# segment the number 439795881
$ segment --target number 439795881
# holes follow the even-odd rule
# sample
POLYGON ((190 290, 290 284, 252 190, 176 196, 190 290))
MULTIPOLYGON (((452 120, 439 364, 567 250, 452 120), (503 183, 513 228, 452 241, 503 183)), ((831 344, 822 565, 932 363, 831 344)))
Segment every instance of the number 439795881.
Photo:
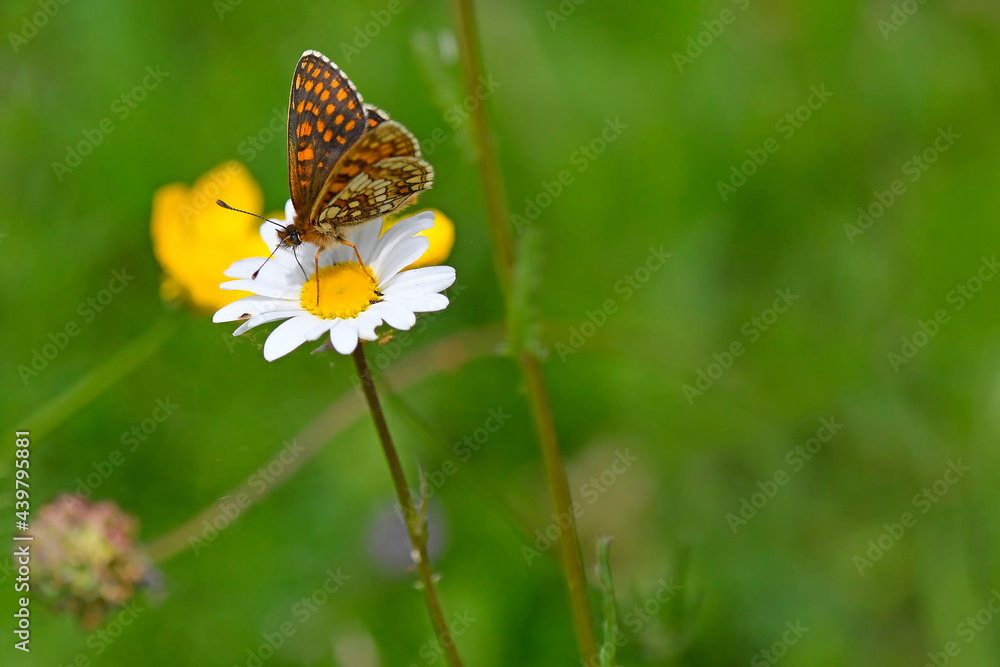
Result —
POLYGON ((29 433, 18 431, 16 442, 17 448, 15 454, 17 459, 15 464, 17 468, 15 476, 15 506, 17 519, 26 523, 28 519, 30 506, 29 501, 28 483, 29 473, 28 474, 30 452, 29 448, 30 442, 29 433))

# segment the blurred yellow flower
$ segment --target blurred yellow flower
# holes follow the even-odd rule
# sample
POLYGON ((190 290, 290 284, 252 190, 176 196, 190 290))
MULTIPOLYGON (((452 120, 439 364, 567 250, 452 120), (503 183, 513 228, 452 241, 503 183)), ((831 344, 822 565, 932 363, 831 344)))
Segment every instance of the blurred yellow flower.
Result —
POLYGON ((265 247, 258 230, 261 221, 223 209, 216 204, 217 198, 250 212, 261 213, 263 208, 263 193, 247 169, 239 162, 229 161, 211 170, 190 187, 180 183, 164 186, 155 193, 153 200, 151 232, 154 253, 164 272, 161 283, 161 297, 168 301, 183 300, 200 311, 211 312, 249 294, 219 289, 219 284, 227 279, 222 273, 235 261, 246 257, 267 256, 271 249, 265 247))
MULTIPOLYGON (((437 209, 426 209, 416 212, 431 211, 434 215, 434 226, 418 234, 427 237, 430 241, 430 245, 427 251, 416 261, 408 266, 404 270, 422 267, 440 265, 448 258, 454 245, 455 237, 455 226, 451 219, 437 209)), ((404 216, 398 216, 384 219, 382 234, 392 227, 403 217, 409 218, 416 214, 408 213, 404 216)))
MULTIPOLYGON (((250 212, 259 213, 263 210, 263 192, 244 165, 230 160, 209 171, 191 187, 178 183, 162 187, 154 194, 151 227, 151 233, 154 253, 163 270, 160 296, 167 301, 184 301, 200 311, 211 312, 248 295, 244 292, 220 289, 218 285, 226 279, 223 272, 238 259, 256 256, 266 257, 270 252, 261 239, 259 232, 260 221, 220 208, 215 201, 219 199, 250 212)), ((453 222, 439 210, 427 209, 434 213, 435 220, 433 228, 420 233, 430 239, 430 246, 421 258, 406 269, 443 264, 454 246, 455 230, 453 222)), ((385 219, 382 230, 383 234, 397 222, 398 218, 385 219)), ((281 220, 284 213, 269 216, 281 220)))

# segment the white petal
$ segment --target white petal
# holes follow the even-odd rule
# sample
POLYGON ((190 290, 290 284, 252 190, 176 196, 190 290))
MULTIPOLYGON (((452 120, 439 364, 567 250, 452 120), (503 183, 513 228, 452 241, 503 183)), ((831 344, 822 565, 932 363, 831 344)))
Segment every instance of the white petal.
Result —
POLYGON ((277 235, 278 227, 269 222, 265 222, 260 225, 259 232, 262 239, 269 248, 273 248, 277 247, 279 240, 277 235))
POLYGON ((303 268, 310 277, 315 273, 316 261, 316 255, 319 254, 318 264, 321 268, 335 264, 339 262, 348 260, 347 256, 340 257, 336 252, 339 247, 345 250, 350 254, 350 259, 354 259, 353 249, 338 243, 331 247, 322 249, 316 244, 304 242, 294 248, 287 254, 301 276, 303 268), (294 263, 297 258, 298 264, 294 263))
POLYGON ((358 333, 355 324, 349 320, 337 320, 334 325, 330 330, 331 342, 337 352, 346 355, 353 353, 358 343, 358 333))
POLYGON ((285 222, 290 223, 295 219, 295 211, 293 203, 291 199, 288 199, 285 205, 285 222))
MULTIPOLYGON (((275 272, 282 276, 282 281, 292 281, 302 284, 306 280, 300 267, 299 262, 308 269, 306 262, 301 262, 301 258, 305 256, 301 250, 301 246, 290 246, 283 244, 279 246, 272 246, 275 250, 261 270, 258 278, 268 276, 275 272)), ((312 259, 311 253, 308 257, 312 259)))
POLYGON ((424 211, 413 216, 401 220, 382 235, 381 240, 385 243, 395 243, 404 238, 410 238, 416 235, 420 232, 434 227, 434 213, 430 211, 424 211))
POLYGON ((371 306, 367 311, 381 318, 390 326, 396 329, 403 330, 409 329, 415 324, 416 320, 413 310, 409 309, 394 302, 387 301, 383 301, 371 306))
POLYGON ((233 333, 234 336, 238 336, 255 327, 264 324, 297 316, 305 313, 307 311, 297 310, 286 310, 282 311, 274 311, 260 314, 252 317, 237 328, 233 333))
POLYGON ((354 319, 359 338, 366 340, 373 341, 378 339, 378 335, 375 331, 376 327, 382 324, 382 318, 372 313, 369 309, 358 314, 354 319))
POLYGON ((256 257, 243 259, 233 263, 223 274, 229 277, 239 279, 253 279, 253 274, 259 271, 256 279, 266 283, 302 285, 305 280, 300 269, 294 262, 294 257, 290 263, 282 261, 285 255, 291 255, 291 251, 280 249, 271 259, 263 257, 256 257))
POLYGON ((244 315, 252 317, 266 312, 281 311, 298 311, 302 309, 300 303, 263 296, 253 295, 238 300, 219 309, 213 316, 213 323, 225 322, 245 319, 244 315))
POLYGON ((265 359, 271 361, 286 355, 304 342, 317 339, 330 327, 331 321, 321 319, 310 314, 302 314, 291 319, 278 326, 270 335, 265 342, 263 352, 265 359))
POLYGON ((449 287, 455 282, 456 273, 454 268, 447 266, 433 266, 431 267, 423 267, 398 273, 392 279, 380 284, 380 291, 387 296, 394 295, 398 292, 406 291, 409 287, 420 286, 427 293, 439 292, 449 287))
MULTIPOLYGON (((302 284, 316 273, 316 257, 319 247, 310 243, 303 243, 283 252, 283 261, 295 275, 295 280, 302 284)), ((328 253, 320 251, 319 264, 321 268, 330 264, 326 259, 328 253)))
POLYGON ((412 238, 421 231, 433 227, 433 213, 425 212, 399 222, 380 237, 378 245, 372 258, 368 263, 375 271, 377 276, 383 276, 381 270, 385 258, 401 241, 412 238))
POLYGON ((224 271, 224 275, 231 278, 244 279, 250 279, 254 271, 264 262, 265 258, 261 257, 252 257, 236 261, 232 264, 224 271))
POLYGON ((230 281, 220 284, 220 288, 226 290, 238 290, 247 291, 257 295, 281 299, 299 301, 302 285, 302 283, 296 284, 265 282, 260 279, 254 280, 248 280, 247 279, 230 281))
POLYGON ((440 294, 430 294, 422 297, 400 300, 392 300, 391 303, 396 307, 417 313, 424 312, 432 312, 442 310, 448 306, 449 301, 447 296, 440 294))
POLYGON ((389 281, 399 272, 420 258, 430 246, 430 241, 426 237, 417 236, 403 240, 383 257, 377 273, 381 285, 383 281, 389 281))
MULTIPOLYGON (((360 256, 365 263, 369 264, 372 256, 377 247, 382 224, 382 219, 381 217, 351 228, 348 228, 346 238, 357 246, 360 256)), ((348 246, 344 246, 349 252, 352 257, 356 260, 353 251, 348 246)))
MULTIPOLYGON (((336 243, 332 249, 331 247, 332 259, 331 264, 346 262, 351 263, 357 263, 358 259, 358 256, 351 247, 341 243, 336 243)), ((369 264, 362 255, 362 263, 369 264)))

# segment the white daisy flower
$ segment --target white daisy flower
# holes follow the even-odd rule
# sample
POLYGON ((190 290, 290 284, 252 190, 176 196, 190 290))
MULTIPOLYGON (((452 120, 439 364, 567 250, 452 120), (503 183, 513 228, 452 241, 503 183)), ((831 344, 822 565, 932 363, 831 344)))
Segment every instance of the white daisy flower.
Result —
MULTIPOLYGON (((398 330, 408 330, 416 323, 416 313, 444 310, 450 300, 440 292, 453 284, 456 278, 454 267, 434 266, 406 269, 426 252, 431 242, 419 233, 434 226, 434 213, 427 211, 402 220, 380 236, 383 222, 381 217, 347 229, 345 236, 355 245, 367 270, 358 264, 353 249, 342 244, 323 251, 319 258, 320 297, 318 304, 314 258, 319 247, 305 242, 294 249, 280 248, 252 280, 252 274, 265 262, 263 256, 236 261, 224 273, 235 280, 220 284, 221 289, 249 291, 253 293, 218 310, 213 317, 214 323, 247 320, 233 332, 239 335, 259 325, 285 319, 269 336, 264 345, 264 357, 270 361, 284 356, 302 344, 329 335, 331 346, 345 356, 355 351, 359 339, 373 341, 379 339, 374 329, 384 323, 398 330)), ((268 246, 274 248, 278 245, 277 226, 265 222, 260 228, 261 237, 268 246)), ((286 220, 293 220, 294 211, 290 199, 286 206, 286 220)))

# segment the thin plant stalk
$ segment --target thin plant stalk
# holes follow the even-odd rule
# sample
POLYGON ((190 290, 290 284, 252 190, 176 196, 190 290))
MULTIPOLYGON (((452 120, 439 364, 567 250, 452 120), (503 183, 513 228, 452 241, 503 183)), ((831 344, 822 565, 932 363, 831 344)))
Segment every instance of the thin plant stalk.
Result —
POLYGON ((587 584, 572 505, 572 501, 558 445, 558 440, 550 402, 537 357, 523 350, 518 357, 527 387, 537 434, 542 451, 551 502, 557 516, 565 522, 566 528, 559 534, 559 546, 564 575, 566 579, 577 639, 585 665, 594 665, 597 657, 596 641, 587 593, 587 584))
POLYGON ((440 603, 427 549, 426 523, 424 519, 425 506, 418 511, 414 506, 399 457, 390 434, 388 427, 363 350, 363 345, 360 341, 353 354, 355 364, 364 394, 383 448, 399 503, 405 515, 405 521, 413 550, 412 556, 417 568, 431 618, 440 644, 444 647, 446 659, 451 667, 461 667, 462 664, 440 603))
MULTIPOLYGON (((527 388, 537 435, 542 451, 546 476, 553 508, 559 517, 566 517, 567 528, 560 534, 559 541, 563 573, 566 578, 576 637, 584 664, 597 664, 597 651, 593 620, 587 594, 587 584, 569 490, 558 442, 551 405, 538 358, 532 349, 526 348, 517 352, 519 365, 527 388)), ((513 290, 514 245, 508 223, 509 219, 501 171, 493 140, 493 135, 485 104, 478 104, 471 114, 472 124, 479 150, 479 166, 489 218, 496 272, 508 304, 507 313, 511 317, 510 301, 513 290)), ((453 0, 460 51, 466 88, 473 96, 481 78, 481 54, 475 22, 472 0, 453 0)))
POLYGON ((597 558, 596 571, 603 590, 604 619, 603 624, 604 635, 603 642, 600 652, 600 667, 613 667, 616 663, 617 640, 619 632, 618 625, 618 615, 610 559, 611 536, 600 537, 597 546, 597 558))
POLYGON ((30 428, 34 440, 41 440, 83 407, 137 368, 166 342, 177 329, 181 321, 177 314, 171 313, 163 317, 141 335, 124 346, 112 356, 18 423, 17 428, 30 428))
MULTIPOLYGON (((301 449, 301 453, 291 463, 278 459, 286 454, 284 448, 273 456, 263 468, 281 469, 262 490, 254 481, 253 475, 227 492, 218 494, 222 498, 245 496, 250 503, 244 510, 261 501, 285 483, 350 424, 365 414, 365 406, 361 396, 352 388, 301 429, 292 439, 301 449)), ((492 355, 499 342, 501 330, 493 325, 458 332, 444 338, 421 350, 422 354, 406 356, 385 371, 386 382, 397 388, 406 388, 436 373, 461 367, 471 359, 492 355)), ((146 550, 154 562, 162 563, 191 548, 193 540, 203 536, 206 523, 212 523, 222 511, 216 501, 177 527, 153 541, 146 550)))

